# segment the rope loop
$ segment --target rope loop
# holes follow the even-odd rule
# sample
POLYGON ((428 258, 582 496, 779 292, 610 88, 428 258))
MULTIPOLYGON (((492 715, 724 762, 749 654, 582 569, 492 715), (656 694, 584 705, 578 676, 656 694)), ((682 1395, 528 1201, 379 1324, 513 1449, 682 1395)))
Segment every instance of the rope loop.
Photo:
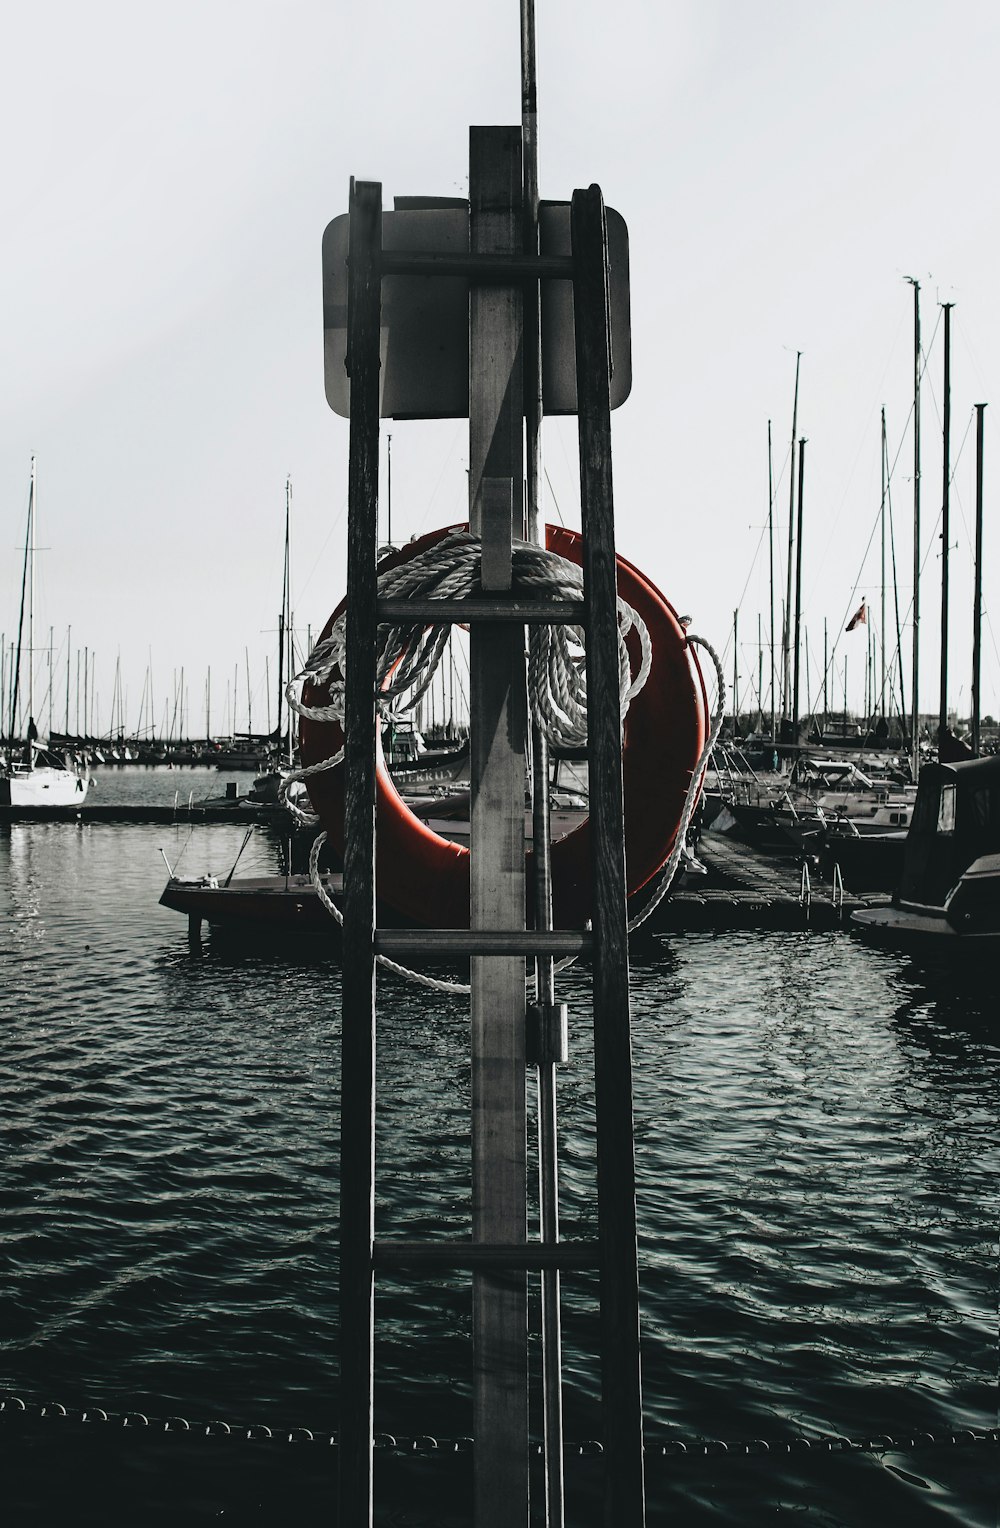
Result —
MULTIPOLYGON (((298 787, 343 760, 344 674, 346 663, 346 603, 335 612, 330 625, 288 687, 289 707, 306 722, 333 723, 337 730, 317 742, 312 761, 287 777, 282 788, 283 799, 300 822, 315 825, 320 821, 298 787), (314 693, 325 690, 325 704, 314 693), (308 687, 310 704, 302 698, 308 687)), ((587 703, 583 627, 529 623, 528 689, 533 720, 552 746, 581 748, 587 740, 587 703)), ((481 542, 464 529, 437 534, 408 557, 381 565, 376 576, 380 598, 454 598, 479 589, 481 542)), ((377 628, 376 703, 382 717, 395 718, 414 708, 428 688, 445 649, 450 627, 413 625, 377 628)), ((686 631, 687 624, 670 617, 681 643, 702 646, 713 659, 718 679, 718 711, 694 768, 686 771, 680 789, 681 815, 664 868, 651 867, 657 890, 628 924, 632 933, 650 917, 672 887, 713 747, 723 725, 726 689, 721 660, 709 642, 686 631)), ((579 601, 583 591, 583 571, 576 562, 532 543, 515 542, 513 593, 579 601)), ((634 606, 618 598, 619 708, 622 725, 631 703, 647 683, 654 658, 650 628, 634 606), (639 650, 633 675, 626 638, 634 632, 639 650)), ((469 983, 450 981, 407 968, 378 954, 379 965, 440 993, 469 995, 469 983)), ((313 841, 309 867, 312 884, 325 910, 342 926, 342 915, 321 881, 318 865, 325 834, 313 841)), ((633 568, 627 590, 637 602, 642 579, 633 568)), ((574 963, 567 958, 556 965, 558 971, 574 963)))
MULTIPOLYGON (((581 625, 543 625, 533 626, 529 643, 528 684, 532 719, 553 748, 584 747, 587 734, 587 698, 584 631, 581 625)), ((376 636, 376 707, 384 721, 397 721, 414 710, 430 686, 447 647, 450 625, 378 626, 376 636)), ((400 565, 384 568, 376 575, 379 598, 453 599, 480 592, 481 540, 467 531, 456 529, 400 565)), ((336 617, 328 634, 317 642, 301 670, 286 685, 286 700, 292 712, 310 721, 344 724, 346 653, 346 607, 336 617), (310 706, 301 699, 306 684, 328 691, 328 703, 310 706)), ((518 540, 513 543, 512 594, 530 598, 583 601, 582 568, 542 546, 518 540)), ((619 708, 622 725, 632 700, 645 685, 653 659, 648 629, 635 608, 618 599, 619 708), (630 632, 638 637, 642 657, 633 676, 625 640, 630 632)), ((333 755, 289 773, 281 787, 282 801, 301 825, 316 825, 318 816, 292 794, 292 787, 342 762, 342 746, 333 755)))

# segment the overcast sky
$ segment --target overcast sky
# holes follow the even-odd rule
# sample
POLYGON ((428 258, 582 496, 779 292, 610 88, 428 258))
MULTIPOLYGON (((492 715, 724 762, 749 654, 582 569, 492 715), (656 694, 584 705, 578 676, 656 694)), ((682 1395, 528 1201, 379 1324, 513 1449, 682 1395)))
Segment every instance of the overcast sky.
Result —
MULTIPOLYGON (((6 11, 0 68, 2 360, 0 631, 16 632, 30 455, 37 454, 39 494, 39 646, 54 628, 57 729, 64 722, 66 647, 95 654, 101 725, 106 727, 119 652, 132 727, 150 662, 159 721, 183 667, 195 731, 202 728, 206 668, 212 665, 213 729, 225 726, 226 688, 248 651, 256 727, 265 724, 264 659, 276 652, 286 476, 292 475, 295 623, 316 630, 343 593, 348 428, 323 399, 320 242, 325 224, 346 209, 350 175, 382 181, 385 196, 466 192, 469 125, 517 122, 520 111, 517 1, 176 0, 172 6, 42 0, 6 11)), ((975 403, 987 401, 984 711, 1000 711, 998 524, 1000 303, 996 274, 1000 215, 992 170, 1000 132, 1000 9, 987 3, 698 0, 687 4, 537 0, 541 192, 556 200, 596 180, 631 231, 633 396, 613 417, 618 544, 732 661, 733 610, 739 608, 741 689, 756 681, 758 615, 768 637, 767 425, 773 419, 777 546, 787 539, 787 457, 796 351, 802 351, 799 433, 807 437, 803 598, 815 698, 826 618, 841 692, 845 652, 852 705, 861 702, 865 633, 840 636, 863 595, 879 611, 880 408, 886 407, 902 618, 912 595, 912 291, 906 276, 920 280, 927 377, 924 396, 922 710, 938 704, 942 355, 939 301, 953 301, 952 700, 969 708, 975 403)), ((393 533, 399 539, 465 515, 466 425, 393 423, 393 533)), ((546 516, 579 524, 574 421, 547 422, 545 456, 556 498, 546 516)))

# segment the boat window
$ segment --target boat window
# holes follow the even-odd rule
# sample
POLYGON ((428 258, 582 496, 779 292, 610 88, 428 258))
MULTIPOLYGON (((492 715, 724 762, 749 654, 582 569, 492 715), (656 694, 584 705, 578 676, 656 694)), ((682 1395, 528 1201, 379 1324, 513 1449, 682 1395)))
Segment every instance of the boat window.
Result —
POLYGON ((954 783, 942 784, 938 814, 937 833, 942 834, 953 834, 955 829, 955 811, 956 789, 954 783))
POLYGON ((913 815, 913 826, 916 831, 924 833, 933 833, 937 818, 939 799, 937 790, 929 781, 920 783, 913 815))
POLYGON ((969 792, 968 797, 970 822, 980 829, 987 829, 994 819, 994 814, 991 810, 993 803, 993 792, 985 788, 969 792))

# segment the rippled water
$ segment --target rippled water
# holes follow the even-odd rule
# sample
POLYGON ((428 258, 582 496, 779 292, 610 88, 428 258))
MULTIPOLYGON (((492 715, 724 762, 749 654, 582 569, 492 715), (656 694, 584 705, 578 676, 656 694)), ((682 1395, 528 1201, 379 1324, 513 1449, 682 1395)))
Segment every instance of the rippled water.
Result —
MULTIPOLYGON (((1 1391, 35 1399, 195 1417, 336 1429, 338 966, 321 941, 242 949, 211 938, 189 952, 184 919, 156 906, 165 875, 160 849, 186 873, 230 869, 243 828, 30 825, 0 829, 0 1096, 3 1102, 1 1391)), ((997 1202, 998 1066, 995 975, 925 969, 839 933, 667 938, 636 953, 633 975, 636 1134, 644 1328, 644 1390, 648 1437, 773 1438, 816 1432, 868 1435, 997 1426, 998 1357, 997 1202)), ((304 1447, 95 1441, 40 1428, 3 1430, 15 1523, 47 1523, 50 1508, 74 1522, 332 1522, 332 1458, 304 1447)), ((820 1524, 996 1523, 995 1449, 978 1448, 858 1458, 672 1459, 649 1464, 650 1522, 756 1522, 793 1514, 820 1524)), ((380 984, 379 1232, 385 1236, 465 1231, 469 1212, 467 1013, 461 998, 435 998, 388 978, 380 984)), ((376 1424, 386 1432, 461 1435, 470 1432, 468 1282, 459 1276, 429 1285, 379 1280, 376 1424)), ((576 968, 561 984, 571 1008, 571 1064, 560 1073, 563 1233, 594 1232, 594 1153, 587 971, 576 968)), ((379 1522, 466 1522, 464 1474, 437 1461, 379 1467, 379 1522)), ((596 1305, 591 1280, 565 1279, 567 1435, 597 1436, 596 1305)), ((568 1464, 571 1522, 599 1522, 594 1464, 568 1464)), ((278 845, 261 829, 240 861, 241 872, 274 868, 278 845)), ((151 788, 151 771, 124 771, 117 793, 151 788)), ((208 796, 221 778, 186 775, 180 788, 208 796)), ((107 801, 116 783, 108 770, 98 787, 107 801)))

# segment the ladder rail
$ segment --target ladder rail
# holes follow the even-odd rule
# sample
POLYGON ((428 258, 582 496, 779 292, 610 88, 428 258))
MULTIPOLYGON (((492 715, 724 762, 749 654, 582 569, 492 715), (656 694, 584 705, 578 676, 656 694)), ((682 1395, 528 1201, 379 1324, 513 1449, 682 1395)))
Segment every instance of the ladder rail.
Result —
MULTIPOLYGON (((472 929, 430 936, 439 949, 473 956, 473 1239, 467 1244, 433 1247, 374 1242, 375 952, 420 944, 420 935, 375 927, 375 633, 378 622, 398 613, 376 590, 381 279, 381 186, 351 182, 348 356, 351 389, 345 745, 345 832, 341 1167, 341 1415, 338 1501, 341 1522, 370 1525, 373 1515, 374 1275, 376 1268, 462 1266, 473 1273, 477 1528, 499 1528, 528 1519, 527 1270, 541 1272, 557 1303, 550 1329, 558 1336, 558 1271, 593 1266, 595 1249, 558 1241, 558 1205, 549 1204, 541 1241, 527 1243, 524 956, 540 958, 542 1006, 551 1002, 551 958, 565 946, 593 953, 602 1395, 605 1448, 605 1524, 639 1528, 645 1523, 630 1022, 618 663, 617 592, 610 440, 611 357, 605 210, 599 187, 574 194, 571 210, 585 597, 547 610, 545 618, 586 625, 594 911, 592 935, 524 925, 524 628, 540 617, 509 593, 512 538, 523 534, 520 374, 523 281, 536 280, 543 266, 527 271, 521 249, 520 139, 515 130, 474 128, 470 140, 473 254, 497 261, 496 284, 470 287, 470 525, 482 536, 482 596, 475 602, 442 602, 438 611, 408 606, 411 618, 470 621, 480 742, 473 745, 472 929), (499 835, 490 825, 494 812, 507 824, 499 835), (498 345, 511 362, 493 367, 498 345)), ((554 1080, 540 1073, 540 1096, 550 1147, 555 1147, 554 1080)))
POLYGON ((379 338, 381 303, 379 264, 382 222, 381 187, 377 182, 351 182, 348 348, 351 401, 348 509, 347 646, 345 681, 345 813, 340 1212, 340 1437, 338 1482, 339 1520, 346 1524, 371 1523, 373 1514, 374 1224, 375 1176, 375 807, 376 679, 375 664, 376 554, 379 438, 379 338))
POLYGON ((618 659, 617 588, 610 430, 611 356, 605 207, 599 187, 573 193, 571 210, 581 493, 587 635, 586 651, 594 928, 594 1027, 599 1237, 601 1254, 602 1410, 606 1461, 604 1518, 607 1528, 640 1528, 645 1521, 629 982, 618 659))

